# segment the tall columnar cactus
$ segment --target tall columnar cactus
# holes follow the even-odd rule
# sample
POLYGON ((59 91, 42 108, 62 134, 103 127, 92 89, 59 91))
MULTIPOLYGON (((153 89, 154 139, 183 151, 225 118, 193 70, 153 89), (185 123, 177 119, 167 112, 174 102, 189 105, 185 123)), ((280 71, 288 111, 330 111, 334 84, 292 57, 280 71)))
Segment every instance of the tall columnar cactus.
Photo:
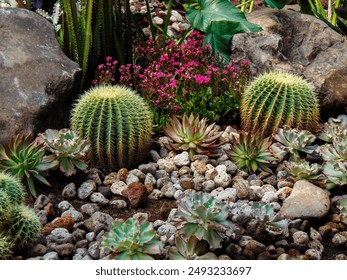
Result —
POLYGON ((242 96, 241 103, 241 120, 243 129, 255 133, 257 130, 263 136, 271 135, 277 128, 285 125, 301 129, 312 130, 318 126, 319 120, 319 105, 318 100, 309 83, 302 78, 293 74, 278 72, 271 72, 261 75, 253 81, 242 96))
POLYGON ((145 157, 148 150, 151 136, 152 122, 151 115, 148 107, 143 99, 129 88, 118 86, 99 86, 92 89, 84 94, 75 106, 72 113, 71 120, 71 128, 77 132, 82 138, 87 139, 90 143, 89 158, 91 165, 95 165, 102 169, 106 170, 123 167, 130 167, 141 161, 145 157))

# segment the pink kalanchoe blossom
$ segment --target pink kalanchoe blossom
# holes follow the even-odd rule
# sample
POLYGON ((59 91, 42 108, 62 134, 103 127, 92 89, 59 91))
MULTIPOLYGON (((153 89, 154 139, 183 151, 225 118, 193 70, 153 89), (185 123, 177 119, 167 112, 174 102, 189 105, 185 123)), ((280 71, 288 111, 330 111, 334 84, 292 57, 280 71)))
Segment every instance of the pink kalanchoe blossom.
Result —
POLYGON ((201 85, 207 85, 210 81, 211 79, 209 77, 202 75, 195 75, 194 77, 196 82, 201 85))

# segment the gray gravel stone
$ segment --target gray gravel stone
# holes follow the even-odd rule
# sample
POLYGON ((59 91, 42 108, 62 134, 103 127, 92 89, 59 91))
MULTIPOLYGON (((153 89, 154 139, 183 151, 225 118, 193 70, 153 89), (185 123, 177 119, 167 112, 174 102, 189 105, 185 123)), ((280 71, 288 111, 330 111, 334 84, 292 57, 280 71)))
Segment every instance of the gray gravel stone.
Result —
POLYGON ((63 212, 61 216, 63 217, 69 215, 73 218, 74 222, 78 222, 83 220, 83 215, 82 213, 78 211, 73 209, 74 210, 68 210, 64 212, 63 212))
POLYGON ((122 192, 126 190, 128 187, 128 186, 125 182, 121 181, 118 181, 114 182, 111 186, 111 191, 113 194, 122 195, 122 192))
POLYGON ((237 199, 237 193, 236 189, 232 188, 227 188, 218 193, 218 195, 216 197, 217 200, 221 202, 235 202, 237 199))
POLYGON ((88 198, 96 189, 96 184, 94 181, 90 180, 87 181, 81 184, 77 191, 77 197, 80 199, 84 200, 88 198))
POLYGON ((158 228, 157 232, 159 236, 163 236, 165 235, 168 239, 177 232, 177 228, 171 224, 167 223, 162 225, 158 228))
POLYGON ((302 231, 298 231, 293 234, 293 239, 294 243, 299 244, 305 244, 309 241, 309 237, 307 233, 302 231))
POLYGON ((164 195, 160 190, 156 189, 155 189, 149 194, 148 198, 154 200, 158 200, 164 197, 164 195))
POLYGON ((67 229, 63 228, 56 228, 52 230, 52 231, 46 238, 46 239, 48 242, 52 242, 58 244, 68 243, 72 242, 72 235, 67 229))
POLYGON ((236 191, 236 194, 239 199, 244 199, 248 197, 249 193, 249 185, 248 181, 241 179, 240 180, 236 180, 233 185, 233 187, 236 191))
POLYGON ((60 244, 55 247, 55 251, 57 252, 60 257, 67 257, 72 255, 75 249, 75 246, 73 244, 69 243, 63 243, 65 244, 60 244))
POLYGON ((157 182, 157 181, 154 176, 153 174, 149 173, 147 173, 145 177, 144 182, 145 185, 150 184, 154 186, 157 182))
POLYGON ((96 236, 95 232, 90 232, 86 234, 86 239, 90 242, 91 242, 95 240, 96 236))
POLYGON ((347 240, 347 238, 341 234, 339 233, 337 233, 333 236, 332 241, 333 246, 338 247, 342 246, 342 245, 346 244, 347 240))
POLYGON ((88 252, 90 256, 94 259, 99 259, 100 257, 100 246, 99 242, 95 241, 91 243, 88 249, 88 252))
POLYGON ((75 197, 77 193, 77 189, 75 183, 70 183, 64 187, 62 192, 62 196, 65 198, 73 198, 75 197))
POLYGON ((322 240, 322 236, 321 235, 318 231, 311 227, 310 230, 310 238, 313 240, 317 240, 321 241, 322 240))
POLYGON ((188 166, 190 163, 189 155, 188 152, 185 151, 181 153, 176 155, 173 159, 174 164, 179 167, 184 166, 188 166))
POLYGON ((109 202, 109 200, 104 197, 104 195, 99 192, 95 192, 90 196, 90 200, 94 203, 96 203, 102 205, 107 205, 109 202))
POLYGON ((146 164, 143 164, 139 165, 138 169, 145 174, 151 173, 149 174, 155 175, 158 168, 158 164, 154 163, 150 163, 146 164))
POLYGON ((308 249, 307 251, 306 249, 305 255, 306 255, 312 260, 320 260, 321 258, 321 253, 318 251, 314 249, 308 249))
POLYGON ((266 191, 263 196, 261 200, 262 202, 266 203, 277 202, 278 200, 278 198, 275 192, 271 191, 266 191))
POLYGON ((157 162, 160 158, 161 160, 161 157, 158 152, 154 150, 150 150, 150 155, 152 159, 153 162, 157 162))
POLYGON ((111 206, 115 208, 121 210, 119 209, 123 209, 127 207, 127 202, 123 200, 119 199, 121 200, 112 200, 110 203, 111 206))
POLYGON ((102 230, 103 229, 109 230, 113 221, 113 218, 108 214, 101 212, 95 212, 90 218, 84 221, 84 224, 89 231, 98 232, 102 230))
POLYGON ((61 201, 58 205, 58 209, 62 212, 64 212, 68 210, 74 210, 74 208, 69 202, 64 200, 65 201, 61 201))
POLYGON ((46 195, 40 194, 37 198, 34 203, 34 208, 39 210, 42 209, 43 209, 43 207, 47 205, 50 201, 50 200, 46 195))
POLYGON ((49 252, 47 253, 43 256, 44 261, 45 260, 59 260, 59 256, 57 252, 49 252))
MULTIPOLYGON (((168 182, 166 185, 161 188, 161 191, 162 195, 169 198, 174 197, 174 195, 176 191, 176 189, 171 182, 168 182)), ((156 190, 153 190, 153 191, 149 196, 150 199, 151 194, 156 190)))
POLYGON ((140 179, 132 173, 129 173, 126 179, 126 184, 129 185, 132 183, 136 182, 140 182, 140 179))
POLYGON ((45 210, 41 210, 36 214, 42 226, 46 224, 47 222, 47 216, 45 210))
POLYGON ((100 210, 100 206, 98 204, 94 203, 88 203, 81 206, 81 212, 89 216, 90 216, 94 213, 100 210))
POLYGON ((206 180, 208 181, 204 181, 202 184, 202 191, 204 192, 208 192, 208 193, 212 191, 214 188, 215 190, 215 184, 213 180, 206 180))

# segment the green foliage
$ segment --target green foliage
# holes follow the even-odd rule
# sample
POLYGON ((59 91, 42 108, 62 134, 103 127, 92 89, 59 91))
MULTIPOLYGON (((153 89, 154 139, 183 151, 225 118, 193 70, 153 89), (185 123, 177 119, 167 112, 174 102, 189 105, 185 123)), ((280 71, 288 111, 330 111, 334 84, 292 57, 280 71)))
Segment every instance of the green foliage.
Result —
POLYGON ((135 218, 130 218, 124 222, 117 221, 113 222, 111 231, 104 235, 101 247, 111 250, 114 254, 116 260, 153 260, 153 256, 160 255, 163 248, 163 245, 160 239, 156 234, 151 223, 147 222, 139 223, 135 218))
POLYGON ((254 202, 252 207, 253 213, 255 217, 259 222, 260 223, 258 227, 257 232, 259 234, 261 234, 263 230, 265 230, 275 235, 279 235, 281 234, 285 235, 288 231, 289 220, 279 212, 277 213, 273 210, 273 206, 269 204, 267 204, 263 205, 258 202, 254 202))
POLYGON ((163 130, 166 136, 168 136, 173 142, 165 146, 170 150, 181 151, 187 151, 191 157, 196 154, 203 154, 207 155, 211 157, 216 156, 216 150, 222 143, 216 144, 222 132, 218 132, 218 127, 214 123, 208 126, 205 119, 200 120, 199 117, 194 117, 193 113, 189 117, 189 119, 185 113, 181 123, 176 116, 170 117, 170 122, 163 130))
POLYGON ((35 179, 48 186, 50 186, 49 182, 43 177, 42 172, 47 170, 55 166, 55 162, 49 157, 45 156, 45 150, 42 144, 40 144, 36 141, 31 142, 31 134, 18 134, 9 144, 7 148, 1 145, 0 146, 0 170, 4 171, 18 178, 28 186, 31 193, 35 198, 37 195, 36 188, 34 184, 34 179, 35 179))
MULTIPOLYGON (((270 8, 281 9, 287 4, 288 0, 265 0, 263 1, 265 6, 270 8)), ((255 0, 242 0, 240 4, 235 7, 240 8, 241 11, 245 13, 248 11, 248 13, 249 13, 253 12, 254 4, 255 4, 255 0)))
POLYGON ((319 119, 319 105, 318 100, 310 85, 302 78, 293 74, 278 72, 270 72, 261 75, 252 81, 250 85, 242 96, 241 101, 241 121, 243 129, 253 133, 258 132, 263 136, 271 135, 279 127, 287 126, 301 129, 312 130, 318 127, 319 119))
POLYGON ((220 53, 227 63, 230 59, 230 49, 228 46, 229 41, 234 34, 248 32, 257 32, 262 30, 260 26, 248 22, 243 12, 238 9, 228 0, 185 0, 187 1, 182 1, 186 10, 186 16, 193 28, 206 33, 205 44, 208 44, 212 46, 215 54, 220 53))
POLYGON ((331 161, 332 162, 327 162, 323 164, 323 173, 327 176, 326 185, 326 189, 331 189, 337 186, 347 185, 347 162, 331 161))
POLYGON ((22 248, 31 243, 35 242, 40 238, 41 234, 41 224, 37 216, 34 211, 30 208, 22 204, 18 205, 14 205, 9 223, 6 224, 5 229, 6 234, 10 237, 10 239, 18 248, 22 248))
POLYGON ((99 86, 91 89, 83 95, 81 97, 73 109, 71 117, 71 128, 90 143, 90 147, 88 157, 91 164, 105 170, 108 170, 123 167, 131 167, 138 163, 146 157, 149 147, 151 136, 152 121, 149 109, 147 105, 142 98, 129 88, 118 86, 99 86))
POLYGON ((3 223, 8 221, 11 216, 11 212, 12 204, 6 192, 5 192, 0 189, 0 232, 2 227, 1 225, 3 224, 3 223))
POLYGON ((259 134, 252 134, 245 132, 241 132, 236 142, 232 147, 231 151, 227 151, 227 154, 232 161, 241 169, 247 172, 256 172, 257 170, 261 170, 272 173, 271 169, 268 166, 271 161, 275 161, 277 158, 273 157, 269 149, 271 142, 269 138, 262 139, 259 134))
POLYGON ((326 144, 322 146, 321 147, 321 153, 324 161, 346 161, 347 163, 347 137, 345 138, 337 138, 333 140, 333 144, 326 144))
POLYGON ((7 236, 3 235, 0 231, 0 260, 5 260, 11 257, 13 253, 12 250, 14 246, 14 245, 7 236))
POLYGON ((187 239, 194 234, 198 240, 204 240, 208 242, 211 250, 221 248, 223 239, 221 233, 229 237, 234 238, 237 236, 238 232, 237 228, 228 218, 229 213, 227 205, 218 201, 207 193, 197 192, 199 193, 190 193, 178 201, 178 209, 173 219, 177 222, 179 232, 187 239))
POLYGON ((286 147, 285 148, 291 155, 291 159, 296 159, 300 158, 299 152, 310 154, 314 152, 317 148, 317 145, 312 145, 316 138, 313 134, 308 131, 304 130, 292 129, 288 127, 278 129, 276 134, 272 137, 286 147))
POLYGON ((208 244, 204 240, 200 241, 197 239, 195 235, 191 235, 186 241, 181 235, 177 234, 175 237, 175 247, 170 247, 168 251, 168 255, 170 260, 216 260, 218 259, 216 255, 210 252, 206 253, 208 249, 208 244))
POLYGON ((76 173, 76 168, 82 170, 86 170, 88 166, 84 161, 87 152, 90 146, 86 140, 84 140, 77 135, 77 133, 69 129, 64 129, 58 130, 48 129, 43 133, 38 135, 37 141, 44 144, 45 150, 53 154, 51 156, 56 164, 55 168, 59 167, 62 172, 67 176, 70 176, 76 173))

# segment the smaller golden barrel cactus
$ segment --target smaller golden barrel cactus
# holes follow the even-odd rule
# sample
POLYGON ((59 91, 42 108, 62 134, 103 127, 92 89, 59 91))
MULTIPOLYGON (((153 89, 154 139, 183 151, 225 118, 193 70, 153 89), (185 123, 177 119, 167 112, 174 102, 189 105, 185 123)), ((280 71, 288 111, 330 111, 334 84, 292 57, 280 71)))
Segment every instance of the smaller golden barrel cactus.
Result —
POLYGON ((269 136, 279 127, 287 126, 311 131, 318 127, 320 113, 318 100, 310 84, 303 78, 294 74, 278 72, 271 72, 260 75, 252 82, 242 96, 241 101, 241 121, 243 129, 252 133, 258 132, 263 136, 269 136))
POLYGON ((71 122, 71 128, 79 134, 79 136, 89 141, 90 145, 89 152, 89 158, 90 164, 104 170, 110 170, 123 167, 130 167, 142 161, 147 155, 151 138, 152 120, 149 107, 142 98, 129 88, 118 86, 98 86, 85 93, 79 100, 72 111, 71 122))

